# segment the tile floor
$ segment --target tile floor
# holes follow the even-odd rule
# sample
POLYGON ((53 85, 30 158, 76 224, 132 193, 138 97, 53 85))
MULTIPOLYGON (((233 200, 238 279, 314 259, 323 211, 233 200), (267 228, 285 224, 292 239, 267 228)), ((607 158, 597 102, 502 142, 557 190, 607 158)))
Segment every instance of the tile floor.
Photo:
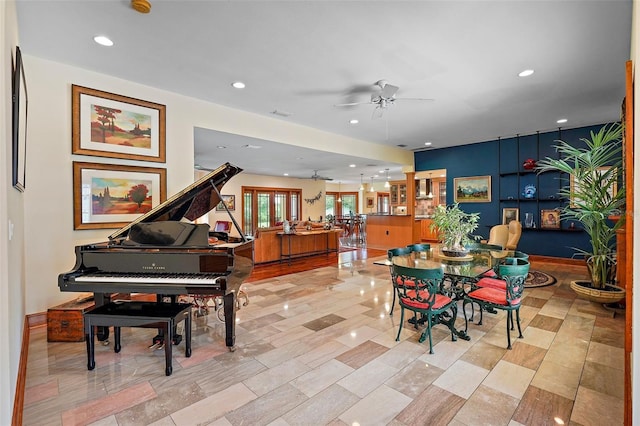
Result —
POLYGON ((505 315, 485 315, 484 325, 469 324, 470 341, 452 341, 444 326, 434 327, 435 355, 428 354, 428 345, 418 343, 419 331, 405 325, 400 342, 395 342, 400 311, 388 316, 392 296, 387 268, 371 264, 375 257, 244 284, 251 302, 238 312, 236 351, 230 353, 224 345, 223 325, 214 314, 195 317, 192 357, 184 358, 184 343, 174 348, 173 376, 164 375, 164 351, 147 349, 155 329, 123 328, 123 350, 116 355, 111 346, 96 345, 96 370, 86 370, 85 343, 46 343, 46 326, 31 330, 24 412, 24 425, 451 425, 611 425, 623 423, 623 349, 624 319, 590 302, 575 298, 568 285, 570 279, 583 277, 582 269, 533 262, 531 267, 551 273, 559 279, 553 286, 527 290, 521 311, 524 339, 517 339, 511 351, 506 350, 505 315))

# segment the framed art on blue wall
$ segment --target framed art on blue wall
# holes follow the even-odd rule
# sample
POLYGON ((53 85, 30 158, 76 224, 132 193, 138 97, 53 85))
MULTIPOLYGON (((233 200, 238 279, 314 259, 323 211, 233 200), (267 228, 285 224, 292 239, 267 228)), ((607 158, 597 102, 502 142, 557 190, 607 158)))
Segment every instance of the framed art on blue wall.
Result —
POLYGON ((454 178, 454 201, 458 203, 471 202, 491 202, 491 175, 486 175, 488 176, 463 177, 454 178))

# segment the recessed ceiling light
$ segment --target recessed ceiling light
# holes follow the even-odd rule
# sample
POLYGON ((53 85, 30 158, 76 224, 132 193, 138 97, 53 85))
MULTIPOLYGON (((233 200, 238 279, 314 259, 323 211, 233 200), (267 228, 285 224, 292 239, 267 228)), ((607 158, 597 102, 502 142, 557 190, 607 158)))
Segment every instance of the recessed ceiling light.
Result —
POLYGON ((356 166, 356 164, 350 164, 349 167, 351 168, 355 168, 356 166))
POLYGON ((568 120, 565 118, 557 120, 558 125, 559 124, 566 123, 568 120))
POLYGON ((226 146, 218 145, 220 146, 217 146, 218 149, 226 149, 226 146))
POLYGON ((517 75, 520 77, 526 77, 531 75, 535 72, 534 71, 533 69, 527 69, 525 70, 524 70, 517 75))
POLYGON ((352 119, 348 122, 351 124, 358 124, 359 122, 360 121, 356 119, 352 119))
POLYGON ((248 145, 243 145, 243 148, 252 149, 259 149, 263 147, 256 145, 246 144, 248 145))
POLYGON ((102 35, 99 35, 94 37, 94 41, 99 44, 103 46, 107 46, 108 47, 113 46, 113 41, 107 37, 102 35))
POLYGON ((425 144, 423 145, 427 146, 431 146, 432 144, 432 142, 425 142, 425 144))
POLYGON ((232 86, 237 89, 244 89, 246 87, 244 83, 240 81, 235 81, 237 82, 232 83, 232 86))
POLYGON ((282 175, 286 176, 289 176, 289 173, 285 173, 282 175))

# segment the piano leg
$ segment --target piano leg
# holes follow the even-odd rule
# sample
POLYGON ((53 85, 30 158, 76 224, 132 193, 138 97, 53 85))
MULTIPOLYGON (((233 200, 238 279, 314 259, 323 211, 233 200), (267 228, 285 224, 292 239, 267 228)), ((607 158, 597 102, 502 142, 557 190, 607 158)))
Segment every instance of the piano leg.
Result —
POLYGON ((224 305, 225 323, 225 335, 226 345, 231 352, 235 351, 235 331, 236 297, 235 292, 231 292, 223 296, 224 305))
MULTIPOLYGON (((170 344, 165 344, 165 356, 166 368, 165 370, 166 376, 170 376, 172 373, 172 344, 168 343, 170 344)), ((166 335, 170 343, 172 340, 173 330, 175 327, 175 322, 171 321, 165 325, 166 335)))

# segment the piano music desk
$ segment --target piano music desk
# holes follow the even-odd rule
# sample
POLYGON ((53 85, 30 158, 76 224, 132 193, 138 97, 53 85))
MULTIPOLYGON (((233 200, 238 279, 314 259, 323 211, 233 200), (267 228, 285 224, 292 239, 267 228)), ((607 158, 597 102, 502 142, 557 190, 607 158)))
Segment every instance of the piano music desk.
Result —
POLYGON ((164 345, 166 366, 165 372, 168 377, 172 374, 172 350, 173 332, 175 325, 184 320, 185 324, 185 357, 191 357, 191 304, 177 303, 162 303, 138 301, 114 301, 98 307, 84 314, 84 329, 86 336, 88 362, 87 366, 88 370, 93 370, 95 366, 94 350, 95 346, 95 335, 94 326, 114 326, 114 352, 118 353, 121 349, 121 327, 161 327, 164 331, 165 344, 164 345))

